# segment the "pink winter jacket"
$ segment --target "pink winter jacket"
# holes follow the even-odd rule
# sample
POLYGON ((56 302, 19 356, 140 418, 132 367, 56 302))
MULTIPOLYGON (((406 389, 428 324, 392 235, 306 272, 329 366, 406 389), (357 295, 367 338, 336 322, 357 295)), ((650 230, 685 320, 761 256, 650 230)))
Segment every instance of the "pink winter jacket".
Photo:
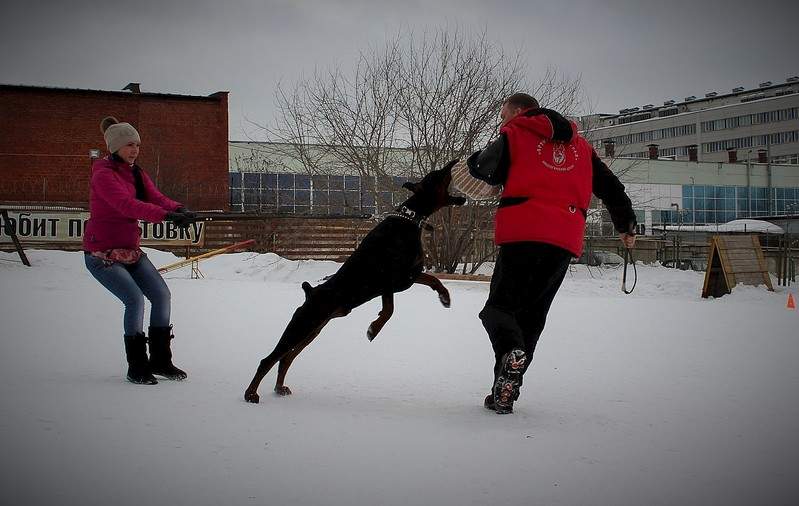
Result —
POLYGON ((84 251, 93 252, 116 248, 135 249, 140 245, 140 233, 138 219, 153 223, 163 221, 167 213, 175 210, 183 205, 162 195, 146 173, 141 170, 145 193, 145 200, 137 200, 133 167, 127 163, 110 155, 105 158, 96 160, 93 165, 90 187, 90 217, 84 230, 83 243, 84 251))

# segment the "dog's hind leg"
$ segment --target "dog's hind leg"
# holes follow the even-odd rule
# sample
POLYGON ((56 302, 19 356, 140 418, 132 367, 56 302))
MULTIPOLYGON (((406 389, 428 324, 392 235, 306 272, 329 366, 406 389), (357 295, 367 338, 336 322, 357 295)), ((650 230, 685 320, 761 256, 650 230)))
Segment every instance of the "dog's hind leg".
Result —
POLYGON ((253 378, 244 395, 246 401, 253 403, 259 403, 258 388, 265 375, 270 371, 272 367, 295 347, 309 338, 314 332, 318 332, 329 319, 329 315, 320 315, 311 308, 311 303, 307 301, 296 310, 275 348, 270 355, 262 359, 253 378))
POLYGON ((329 319, 323 322, 307 339, 295 347, 280 359, 276 383, 274 389, 277 394, 281 396, 291 395, 292 393, 289 387, 285 386, 284 383, 287 372, 295 358, 318 336, 324 326, 328 323, 329 319))
POLYGON ((448 290, 444 286, 439 279, 431 275, 422 272, 414 281, 414 283, 418 283, 430 287, 438 293, 439 299, 444 307, 450 308, 451 303, 450 296, 448 290))
POLYGON ((260 384, 264 377, 278 361, 290 351, 290 347, 285 343, 282 337, 278 344, 271 354, 261 360, 254 376, 251 382, 245 391, 244 397, 247 402, 258 403, 260 399, 257 391, 260 384))
POLYGON ((394 310, 393 297, 393 292, 389 292, 382 294, 382 308, 376 320, 371 323, 367 331, 367 336, 370 342, 374 339, 392 315, 394 310))

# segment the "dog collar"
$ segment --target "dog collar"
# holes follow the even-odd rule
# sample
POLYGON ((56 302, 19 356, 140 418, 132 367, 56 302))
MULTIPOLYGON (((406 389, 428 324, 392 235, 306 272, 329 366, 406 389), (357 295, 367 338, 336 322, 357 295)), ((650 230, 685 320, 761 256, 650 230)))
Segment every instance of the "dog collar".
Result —
POLYGON ((393 211, 386 213, 386 217, 396 217, 405 219, 412 222, 421 228, 424 226, 427 216, 422 215, 402 205, 393 211))

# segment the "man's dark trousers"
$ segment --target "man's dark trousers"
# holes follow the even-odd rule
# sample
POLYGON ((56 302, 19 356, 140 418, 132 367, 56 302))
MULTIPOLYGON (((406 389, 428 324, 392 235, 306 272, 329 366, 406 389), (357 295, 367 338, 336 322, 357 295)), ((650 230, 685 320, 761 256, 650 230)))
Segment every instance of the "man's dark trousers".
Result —
POLYGON ((488 300, 479 315, 492 343, 495 355, 494 381, 499 373, 502 356, 514 349, 523 349, 527 355, 525 370, 529 365, 538 340, 544 328, 546 317, 552 302, 567 272, 572 254, 565 250, 549 244, 533 242, 501 244, 492 278, 488 300))

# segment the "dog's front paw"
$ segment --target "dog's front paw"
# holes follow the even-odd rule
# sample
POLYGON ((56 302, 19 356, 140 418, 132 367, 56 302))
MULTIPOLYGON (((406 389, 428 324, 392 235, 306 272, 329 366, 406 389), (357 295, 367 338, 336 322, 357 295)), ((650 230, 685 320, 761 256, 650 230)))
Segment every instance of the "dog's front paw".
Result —
POLYGON ((289 387, 285 386, 276 386, 275 389, 275 393, 279 396, 287 396, 292 394, 292 392, 289 387))
POLYGON ((374 340, 374 339, 378 334, 382 328, 382 325, 379 325, 374 322, 368 327, 367 332, 367 337, 370 342, 374 340))
POLYGON ((451 301, 449 293, 445 288, 444 290, 438 293, 439 299, 445 308, 449 308, 451 305, 451 301))
POLYGON ((244 397, 246 402, 253 403, 259 403, 260 398, 259 397, 258 393, 253 391, 247 390, 245 393, 244 397))

